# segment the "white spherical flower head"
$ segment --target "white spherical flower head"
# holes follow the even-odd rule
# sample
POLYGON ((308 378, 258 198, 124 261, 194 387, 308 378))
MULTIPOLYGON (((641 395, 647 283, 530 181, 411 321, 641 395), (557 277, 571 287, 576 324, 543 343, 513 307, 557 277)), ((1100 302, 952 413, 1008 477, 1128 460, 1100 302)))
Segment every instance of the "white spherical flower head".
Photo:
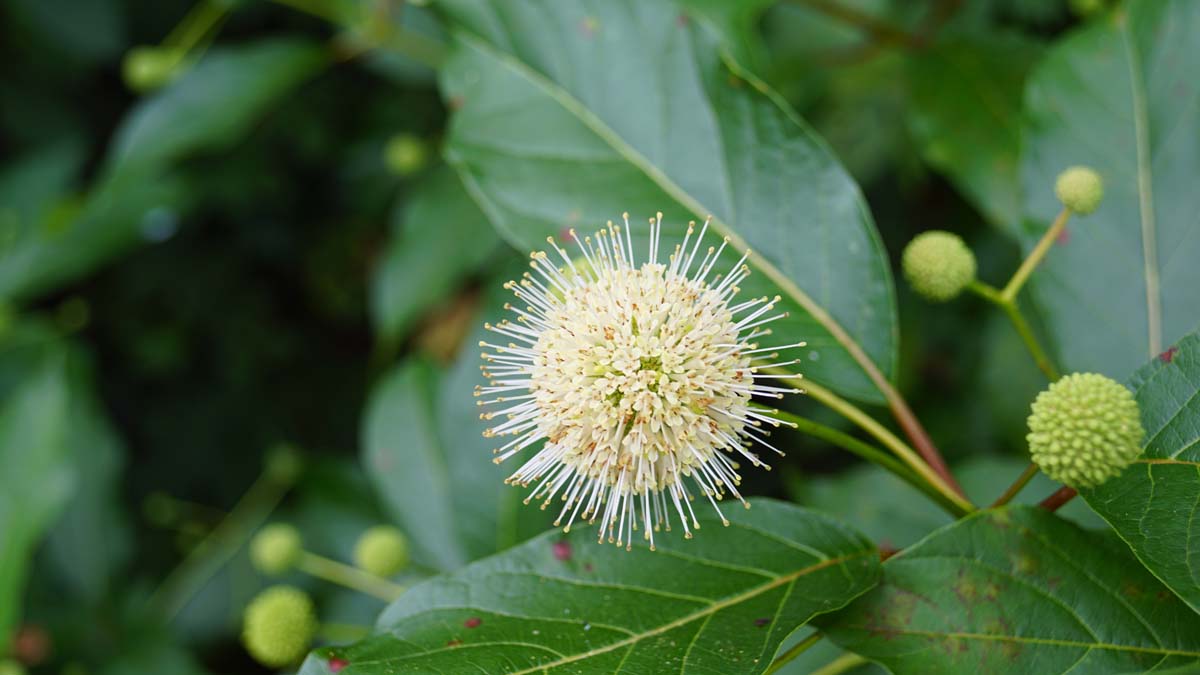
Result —
POLYGON ((740 282, 750 274, 743 255, 728 274, 709 278, 728 241, 699 254, 708 221, 693 242, 694 224, 664 264, 658 261, 662 214, 650 221, 649 260, 636 265, 626 214, 624 231, 611 223, 593 238, 575 239, 581 255, 574 260, 549 238, 561 264, 541 252, 533 254, 532 272, 507 285, 525 307, 506 306, 518 319, 485 327, 514 340, 506 344, 480 343, 494 351, 483 354, 489 384, 475 393, 493 398, 479 403, 502 407, 481 417, 505 419, 484 435, 514 437, 496 451, 498 463, 544 440, 544 446, 507 480, 522 486, 536 485, 527 500, 544 499, 543 509, 557 496, 564 502, 556 524, 569 529, 576 518, 599 522, 599 537, 628 548, 637 529, 654 549, 653 532, 663 526, 669 531, 674 510, 688 539, 699 526, 691 505, 693 491, 705 495, 720 514, 718 503, 727 493, 740 500, 737 455, 756 466, 765 465, 751 450, 752 441, 779 452, 766 441, 762 423, 779 426, 773 410, 753 404, 752 396, 777 397, 800 390, 769 385, 770 380, 795 376, 762 372, 791 365, 797 361, 775 362, 778 348, 761 348, 752 341, 771 332, 763 326, 786 315, 772 311, 779 299, 758 298, 734 304, 740 282))

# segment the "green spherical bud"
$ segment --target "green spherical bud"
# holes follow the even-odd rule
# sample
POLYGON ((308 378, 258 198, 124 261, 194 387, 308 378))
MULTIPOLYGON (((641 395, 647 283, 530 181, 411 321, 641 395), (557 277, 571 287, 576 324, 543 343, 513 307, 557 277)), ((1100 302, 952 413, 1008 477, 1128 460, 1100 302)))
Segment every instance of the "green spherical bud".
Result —
POLYGON ((1141 454, 1141 444, 1144 434, 1138 406, 1131 392, 1119 383, 1103 375, 1076 373, 1063 377, 1037 396, 1028 419, 1029 433, 1027 437, 1033 461, 1049 477, 1075 489, 1097 486, 1117 475, 1141 454))
POLYGON ((318 626, 314 605, 308 595, 299 589, 288 586, 274 586, 265 590, 253 599, 244 612, 243 644, 254 659, 265 666, 279 668, 299 661, 307 652, 318 626))
POLYGON ((427 164, 428 154, 425 143, 420 138, 410 134, 398 134, 390 139, 386 145, 384 152, 385 163, 390 170, 396 174, 403 177, 411 176, 422 169, 427 164))
POLYGON ((256 568, 268 575, 280 575, 292 569, 298 562, 303 552, 301 535, 297 529, 290 525, 277 523, 266 526, 252 539, 250 546, 250 554, 252 562, 256 568))
POLYGON ((1090 168, 1081 166, 1075 166, 1067 169, 1060 174, 1056 180, 1055 189, 1056 196, 1070 211, 1082 215, 1086 215, 1095 211, 1103 197, 1103 183, 1099 174, 1090 168))
POLYGON ((26 675, 26 671, 20 663, 12 660, 0 660, 0 675, 26 675))
POLYGON ((905 249, 902 256, 902 266, 905 277, 917 293, 932 301, 941 302, 947 301, 959 295, 966 286, 975 279, 976 263, 974 255, 960 237, 951 233, 937 230, 922 233, 912 240, 905 249))
POLYGON ((125 83, 131 89, 138 92, 146 92, 159 88, 168 83, 178 74, 178 67, 181 61, 181 54, 176 50, 157 47, 141 46, 132 49, 125 55, 122 66, 122 71, 125 83))
POLYGON ((369 528, 359 539, 354 548, 354 560, 358 567, 376 576, 389 577, 402 570, 408 564, 408 546, 406 538, 400 531, 393 527, 385 525, 369 528))

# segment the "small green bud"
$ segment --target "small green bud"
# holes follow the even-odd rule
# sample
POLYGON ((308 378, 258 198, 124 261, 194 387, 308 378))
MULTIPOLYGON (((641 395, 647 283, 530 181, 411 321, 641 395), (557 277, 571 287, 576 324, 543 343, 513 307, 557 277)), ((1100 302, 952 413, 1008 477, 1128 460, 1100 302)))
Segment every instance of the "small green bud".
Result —
POLYGON ((280 575, 292 569, 298 562, 303 552, 301 535, 295 527, 286 524, 276 523, 265 527, 251 540, 250 553, 252 562, 257 569, 268 575, 280 575))
POLYGON ((902 255, 902 266, 905 277, 917 293, 932 301, 943 302, 955 298, 975 278, 976 262, 973 254, 959 236, 948 232, 935 230, 925 232, 914 238, 905 249, 902 255))
POLYGON ((354 548, 354 560, 358 567, 376 576, 389 577, 404 569, 408 562, 408 546, 406 538, 400 531, 393 527, 385 525, 369 528, 359 539, 354 548))
POLYGON ((1098 486, 1118 474, 1141 454, 1141 442, 1144 435, 1138 405, 1130 391, 1115 381, 1100 374, 1076 374, 1064 376, 1038 395, 1031 408, 1028 439, 1033 462, 1049 477, 1073 488, 1086 488, 1098 486))
POLYGON ((1055 186, 1056 195, 1066 208, 1075 213, 1082 215, 1086 215, 1095 211, 1103 197, 1103 183, 1099 174, 1092 169, 1081 166, 1075 166, 1067 169, 1058 176, 1055 186))
POLYGON ((0 660, 0 675, 26 675, 26 671, 20 663, 12 660, 0 660))
POLYGON ((182 59, 179 51, 160 47, 140 46, 132 49, 125 55, 122 66, 123 77, 126 84, 131 90, 139 92, 148 92, 166 85, 178 74, 178 67, 182 59))
POLYGON ((411 176, 421 170, 427 164, 428 154, 424 141, 418 137, 410 134, 397 134, 387 142, 384 152, 385 163, 392 172, 403 177, 411 176))
POLYGON ((296 588, 288 586, 273 586, 258 594, 246 608, 243 617, 244 623, 242 637, 244 646, 255 660, 268 667, 279 668, 299 661, 306 653, 317 630, 318 624, 313 603, 307 594, 296 588))

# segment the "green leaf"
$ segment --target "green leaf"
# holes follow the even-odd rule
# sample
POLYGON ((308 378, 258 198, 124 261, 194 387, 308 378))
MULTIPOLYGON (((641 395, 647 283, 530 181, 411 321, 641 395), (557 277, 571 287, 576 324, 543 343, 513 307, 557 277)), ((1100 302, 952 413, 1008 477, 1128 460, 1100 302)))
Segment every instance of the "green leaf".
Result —
POLYGON ((1200 266, 1194 262, 1200 255, 1195 215, 1200 208, 1200 192, 1194 188, 1200 172, 1200 116, 1200 80, 1193 76, 1200 66, 1200 4, 1183 0, 1137 1, 1069 36, 1053 48, 1031 77, 1026 92, 1025 150, 1022 162, 1026 222, 1022 235, 1026 249, 1032 247, 1061 208, 1052 191, 1057 174, 1071 165, 1091 165, 1105 182, 1105 198, 1094 214, 1071 219, 1064 242, 1055 246, 1032 279, 1033 289, 1065 371, 1100 372, 1123 381, 1144 361, 1193 328, 1200 313, 1200 266))
MULTIPOLYGON (((797 501, 852 523, 880 546, 900 549, 912 545, 936 529, 951 524, 952 518, 926 497, 882 468, 871 464, 865 464, 835 476, 814 478, 801 482, 793 488, 797 501)), ((1029 460, 1014 457, 978 456, 953 465, 953 472, 972 502, 985 505, 993 503, 1029 464, 1029 460)), ((1013 501, 1017 503, 1035 504, 1060 486, 1039 472, 1013 501)), ((1085 527, 1104 527, 1104 522, 1078 500, 1063 506, 1059 514, 1085 527)))
POLYGON ((32 552, 44 532, 69 498, 73 480, 67 443, 69 423, 70 399, 66 371, 68 357, 62 343, 41 331, 17 329, 17 335, 7 335, 0 350, 0 474, 6 483, 0 494, 0 578, 0 645, 6 645, 19 615, 25 581, 32 552))
POLYGON ((165 89, 142 102, 128 116, 116 134, 108 162, 109 170, 124 170, 136 165, 165 164, 197 151, 222 149, 246 134, 254 123, 285 94, 316 73, 328 61, 322 49, 311 42, 289 39, 272 39, 241 46, 213 49, 198 63, 165 89))
POLYGON ((380 617, 377 635, 355 645, 319 650, 304 664, 303 675, 330 674, 329 658, 346 660, 342 675, 404 672, 459 673, 467 662, 474 670, 491 675, 512 674, 698 672, 732 675, 763 672, 783 638, 817 614, 840 607, 875 584, 879 568, 877 551, 866 539, 826 516, 778 501, 754 500, 752 509, 729 509, 731 526, 724 529, 715 513, 704 513, 701 531, 689 541, 677 533, 656 538, 660 550, 652 552, 638 536, 632 551, 597 543, 591 527, 543 535, 515 549, 413 588, 380 617))
POLYGON ((439 569, 454 569, 469 561, 503 550, 548 528, 553 515, 522 503, 527 491, 503 483, 512 469, 492 463, 494 442, 481 436, 486 425, 480 421, 473 391, 481 382, 477 343, 485 338, 484 321, 498 322, 503 314, 502 304, 511 297, 498 283, 491 284, 484 308, 453 366, 445 374, 421 360, 400 364, 382 379, 370 396, 364 422, 362 462, 386 509, 410 536, 418 556, 439 569))
MULTIPOLYGON (((61 203, 38 218, 18 222, 15 240, 0 232, 0 298, 24 299, 86 274, 115 255, 142 241, 157 241, 176 229, 180 211, 190 199, 182 179, 171 172, 171 165, 191 153, 222 149, 244 136, 278 99, 313 74, 327 61, 320 47, 307 42, 283 39, 263 41, 246 46, 216 49, 168 88, 139 104, 118 128, 106 162, 89 193, 79 201, 58 196, 61 203)), ((0 228, 12 227, 1 220, 0 228)))
POLYGON ((912 547, 886 561, 880 585, 842 611, 818 622, 830 638, 847 649, 882 663, 895 674, 1028 673, 1047 675, 1070 672, 1097 675, 1130 671, 1145 672, 1192 663, 1200 658, 1200 621, 1135 561, 1116 538, 1083 530, 1043 510, 1025 505, 980 512, 938 531, 912 547))
POLYGON ((883 399, 863 368, 872 361, 885 375, 894 372, 896 341, 894 294, 887 259, 858 188, 823 143, 781 99, 722 53, 718 30, 669 1, 590 3, 574 0, 545 4, 522 0, 492 5, 459 0, 441 4, 450 15, 455 48, 442 73, 445 93, 455 109, 445 153, 489 218, 514 244, 527 249, 545 248, 545 237, 575 226, 585 234, 628 210, 639 224, 659 210, 671 226, 664 235, 682 235, 683 223, 715 213, 714 230, 731 238, 728 265, 747 247, 755 250, 749 262, 757 271, 742 286, 746 296, 781 294, 790 317, 772 325, 780 343, 807 339, 802 370, 808 378, 854 398, 879 402, 883 399), (835 335, 842 330, 861 347, 859 362, 835 335))
POLYGON ((502 245, 488 221, 464 190, 457 175, 450 170, 441 167, 421 182, 409 201, 394 212, 391 239, 372 283, 372 312, 377 334, 385 342, 394 343, 402 339, 421 315, 451 295, 467 277, 477 273, 502 245))
POLYGON ((1194 609, 1200 613, 1200 521, 1196 516, 1200 509, 1200 333, 1191 333, 1159 358, 1154 359, 1135 374, 1131 381, 1147 433, 1144 455, 1119 476, 1097 488, 1080 491, 1090 506, 1111 524, 1145 566, 1194 609))
POLYGON ((70 389, 69 418, 66 441, 77 480, 62 514, 48 533, 44 549, 51 567, 74 595, 76 607, 84 601, 94 603, 103 599, 118 572, 128 559, 132 543, 131 527, 121 503, 122 480, 125 466, 126 448, 109 421, 94 391, 91 365, 78 354, 73 354, 67 378, 70 389))
POLYGON ((910 125, 926 161, 948 177, 961 193, 993 223, 1013 233, 1017 230, 1021 213, 1019 166, 1021 123, 1021 99, 1025 77, 1040 51, 1038 44, 1017 34, 990 33, 976 36, 953 38, 930 49, 916 52, 909 62, 909 78, 912 101, 910 125))

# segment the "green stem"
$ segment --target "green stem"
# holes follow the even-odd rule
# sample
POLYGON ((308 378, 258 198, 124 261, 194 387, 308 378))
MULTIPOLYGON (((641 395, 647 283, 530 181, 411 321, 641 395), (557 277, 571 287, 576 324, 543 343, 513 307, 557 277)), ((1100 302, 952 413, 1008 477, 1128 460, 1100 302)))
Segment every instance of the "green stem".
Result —
POLYGON ((394 601, 404 592, 405 588, 359 569, 309 552, 304 552, 297 565, 298 569, 313 576, 375 597, 389 603, 394 601))
POLYGON ((266 470, 250 487, 230 512, 191 552, 167 577, 150 598, 150 603, 169 620, 175 617, 200 588, 227 563, 267 519, 291 486, 291 480, 283 480, 266 470))
POLYGON ((208 34, 226 15, 225 7, 209 0, 200 0, 168 36, 163 41, 163 46, 175 47, 182 53, 186 54, 208 34))
POLYGON ((800 432, 822 439, 851 452, 866 460, 880 465, 931 498, 956 518, 965 515, 967 511, 922 479, 905 465, 892 456, 881 450, 841 431, 785 411, 771 410, 775 417, 793 426, 800 432))
POLYGON ((1034 361, 1037 366, 1051 382, 1056 381, 1060 375, 1041 345, 1024 317, 1015 299, 1009 299, 1001 292, 987 284, 974 280, 968 287, 969 290, 999 307, 1007 316, 1021 338, 1034 361))
POLYGON ((824 666, 812 672, 810 675, 840 675, 858 666, 868 663, 867 659, 856 654, 850 653, 845 653, 824 666))
POLYGON ((1038 472, 1038 468, 1036 464, 1030 463, 1021 474, 992 505, 992 508, 1003 506, 1012 500, 1027 484, 1038 472))
POLYGON ((792 647, 775 659, 763 673, 763 675, 771 675, 776 672, 799 655, 817 643, 822 637, 821 632, 815 632, 792 647))
POLYGON ((1070 211, 1064 208, 1055 219, 1052 224, 1012 277, 1001 293, 1001 297, 1007 302, 1013 302, 1029 277, 1047 254, 1064 229, 1069 219, 1070 211))
POLYGON ((936 471, 923 461, 914 450, 875 420, 851 403, 839 397, 831 391, 811 381, 795 378, 790 381, 796 386, 803 388, 809 396, 850 420, 872 436, 893 453, 933 488, 964 513, 972 512, 976 508, 944 476, 941 472, 936 471))

